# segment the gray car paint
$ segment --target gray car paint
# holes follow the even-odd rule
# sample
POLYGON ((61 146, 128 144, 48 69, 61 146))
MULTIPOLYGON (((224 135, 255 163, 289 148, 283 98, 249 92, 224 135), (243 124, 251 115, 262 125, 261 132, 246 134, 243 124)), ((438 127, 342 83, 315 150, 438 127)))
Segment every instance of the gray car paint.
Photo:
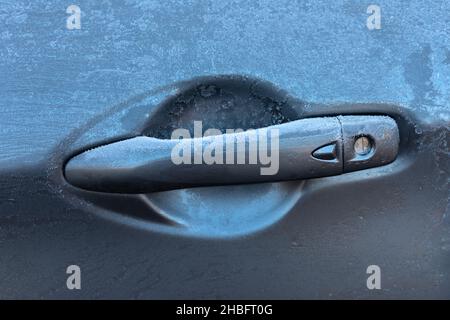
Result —
MULTIPOLYGON (((82 29, 69 31, 65 27, 67 1, 6 1, 0 5, 1 28, 0 73, 0 298, 291 298, 448 298, 450 294, 449 263, 450 244, 448 210, 450 59, 449 42, 449 1, 376 1, 382 7, 382 29, 369 31, 365 26, 369 1, 122 1, 77 1, 82 10, 82 29), (101 217, 63 186, 56 176, 61 168, 64 152, 75 148, 70 137, 81 134, 87 123, 114 120, 114 115, 128 112, 132 106, 157 105, 154 93, 159 88, 198 77, 223 74, 245 75, 267 81, 307 103, 302 107, 304 112, 327 114, 365 110, 360 104, 370 104, 369 110, 399 110, 411 116, 410 143, 390 174, 377 172, 364 179, 357 175, 306 182, 306 191, 281 220, 258 233, 228 241, 197 239, 153 232, 101 217), (70 264, 79 264, 83 270, 82 291, 68 291, 65 286, 65 268, 70 264), (366 287, 366 267, 371 264, 381 265, 383 277, 382 291, 369 291, 366 287)), ((113 135, 128 134, 132 124, 118 123, 89 131, 91 141, 100 141, 113 135)))

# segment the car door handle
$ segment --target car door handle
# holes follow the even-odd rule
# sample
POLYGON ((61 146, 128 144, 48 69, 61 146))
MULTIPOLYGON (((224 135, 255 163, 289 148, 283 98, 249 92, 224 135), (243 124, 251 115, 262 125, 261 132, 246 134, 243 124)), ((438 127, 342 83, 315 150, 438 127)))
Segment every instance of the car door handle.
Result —
POLYGON ((140 136, 100 146, 86 151, 71 158, 65 166, 65 177, 70 184, 80 188, 92 191, 119 193, 146 193, 184 188, 210 186, 285 181, 338 175, 348 172, 385 165, 395 160, 398 152, 399 134, 396 122, 388 116, 335 116, 303 119, 259 129, 211 136, 180 139, 160 139, 144 136, 140 136))

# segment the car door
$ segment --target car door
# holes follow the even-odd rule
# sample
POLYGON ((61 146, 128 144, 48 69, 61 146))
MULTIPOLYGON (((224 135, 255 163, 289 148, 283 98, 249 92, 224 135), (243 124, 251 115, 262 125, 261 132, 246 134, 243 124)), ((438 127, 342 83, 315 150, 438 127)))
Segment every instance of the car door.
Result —
MULTIPOLYGON (((22 298, 229 299, 450 298, 449 266, 450 258, 449 201, 450 55, 448 2, 333 1, 83 1, 20 1, 1 3, 0 104, 0 298, 22 298), (367 117, 386 117, 394 121, 399 140, 393 161, 354 171, 312 175, 308 178, 224 183, 228 174, 208 175, 212 185, 171 187, 166 190, 130 192, 142 176, 127 176, 125 191, 89 190, 69 182, 66 169, 72 159, 96 148, 139 137, 169 140, 176 129, 194 130, 195 122, 201 121, 203 129, 255 129, 345 117, 359 117, 358 126, 366 125, 367 117), (78 286, 69 285, 73 270, 79 272, 78 286)), ((166 171, 153 179, 172 177, 172 186, 187 177, 166 171)), ((119 165, 133 158, 134 148, 118 157, 119 165)), ((305 162, 292 160, 292 170, 301 170, 305 162)), ((327 127, 318 125, 315 136, 323 137, 327 127)), ((207 166, 203 165, 195 172, 200 180, 207 166)), ((368 141, 378 153, 378 141, 368 141)), ((96 181, 98 171, 88 179, 96 181)))

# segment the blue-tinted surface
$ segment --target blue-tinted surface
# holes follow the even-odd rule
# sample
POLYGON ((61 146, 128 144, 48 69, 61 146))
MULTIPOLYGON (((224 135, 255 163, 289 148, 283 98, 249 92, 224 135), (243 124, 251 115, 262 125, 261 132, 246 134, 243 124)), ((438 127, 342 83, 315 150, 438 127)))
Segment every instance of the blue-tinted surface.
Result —
POLYGON ((32 163, 45 158, 46 152, 72 130, 91 117, 132 96, 159 86, 202 75, 221 74, 245 74, 267 80, 309 102, 394 102, 409 107, 419 108, 449 123, 450 79, 450 1, 377 1, 381 8, 382 30, 368 30, 366 25, 368 1, 122 1, 76 1, 82 11, 82 30, 66 30, 66 9, 70 1, 4 1, 0 7, 2 26, 0 30, 0 107, 3 114, 0 118, 0 160, 4 168, 19 159, 32 163))
MULTIPOLYGON (((448 212, 449 53, 450 1, 376 1, 382 7, 382 30, 370 31, 366 28, 366 8, 373 1, 264 1, 200 1, 192 3, 186 1, 128 2, 77 1, 83 12, 81 31, 66 31, 66 8, 72 1, 10 1, 0 3, 0 214, 0 298, 71 298, 374 298, 449 298, 450 238, 448 212), (61 162, 52 163, 47 160, 60 140, 67 143, 58 150, 70 149, 72 140, 65 140, 74 129, 83 134, 84 124, 98 114, 100 119, 120 127, 113 117, 102 116, 115 105, 115 112, 128 106, 117 104, 157 87, 198 76, 224 73, 246 74, 272 82, 301 99, 312 102, 394 102, 416 111, 417 124, 430 123, 432 130, 417 128, 419 152, 406 153, 403 159, 413 162, 410 166, 378 178, 371 172, 307 182, 308 195, 287 215, 263 232, 247 237, 226 241, 209 241, 142 231, 99 218, 89 210, 80 210, 81 202, 71 203, 71 193, 57 185, 51 185, 47 169, 59 173, 61 162), (75 263, 83 267, 82 291, 66 291, 66 266, 75 263), (382 269, 382 291, 367 291, 365 270, 369 264, 379 264, 382 269), (40 166, 21 172, 10 167, 39 162, 40 166), (446 123, 447 128, 438 128, 437 122, 446 123)), ((100 129, 88 137, 94 140, 103 136, 100 129)))

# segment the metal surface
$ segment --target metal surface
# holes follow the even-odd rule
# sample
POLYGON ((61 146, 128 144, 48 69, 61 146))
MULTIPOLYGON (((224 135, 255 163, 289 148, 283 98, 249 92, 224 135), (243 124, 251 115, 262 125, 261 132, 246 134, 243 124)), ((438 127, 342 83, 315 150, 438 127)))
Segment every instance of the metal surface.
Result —
POLYGON ((305 298, 309 299, 354 298, 450 298, 449 142, 450 138, 450 1, 376 1, 381 8, 381 30, 366 29, 368 1, 278 1, 85 1, 76 1, 82 12, 81 30, 65 29, 67 3, 54 0, 15 1, 2 2, 0 41, 0 298, 197 298, 305 298), (215 128, 256 128, 310 117, 354 114, 390 115, 397 122, 401 138, 397 160, 387 166, 302 182, 187 189, 149 194, 135 206, 119 195, 88 201, 86 193, 67 184, 63 176, 64 161, 87 148, 129 138, 148 132, 164 134, 200 119, 215 128), (186 223, 189 234, 163 232, 151 222, 166 212, 186 223), (75 263, 82 269, 82 290, 68 290, 66 268, 75 263), (373 264, 381 266, 382 289, 368 291, 366 268, 373 264), (240 75, 245 80, 226 86, 220 75, 240 75), (224 91, 213 100, 207 97, 211 83, 224 91), (225 230, 226 236, 237 230, 233 238, 221 239, 206 237, 225 230), (267 81, 274 87, 269 92, 259 85, 267 81), (241 110, 242 101, 253 103, 241 110))

